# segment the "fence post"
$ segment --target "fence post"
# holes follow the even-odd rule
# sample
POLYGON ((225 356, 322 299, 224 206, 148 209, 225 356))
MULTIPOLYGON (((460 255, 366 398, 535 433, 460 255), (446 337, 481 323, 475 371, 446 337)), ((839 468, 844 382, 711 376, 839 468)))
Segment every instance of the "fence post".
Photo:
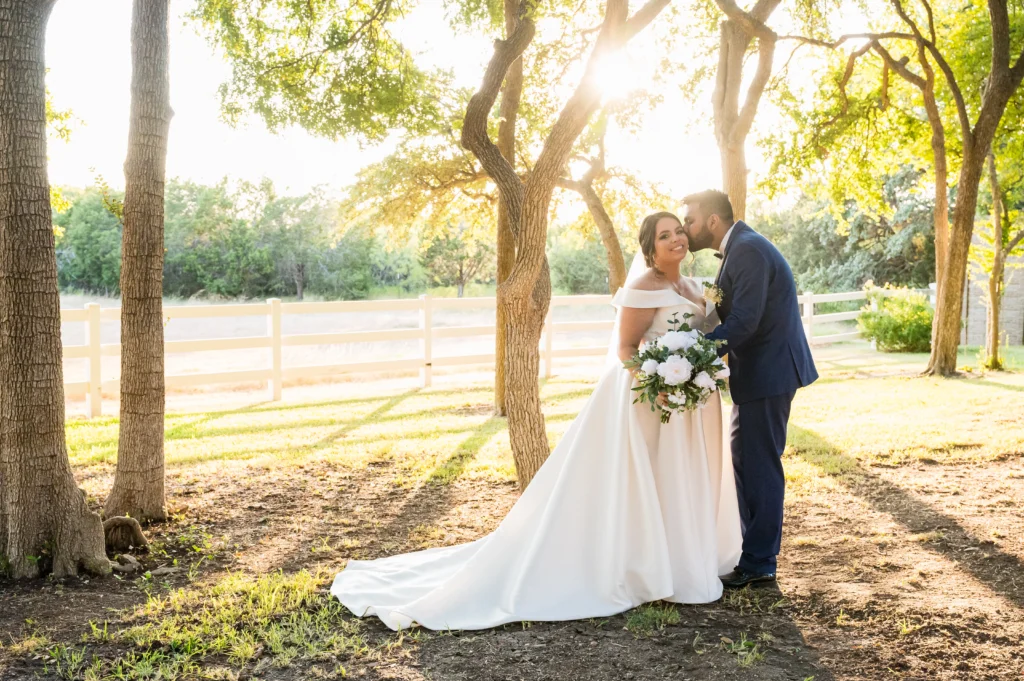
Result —
POLYGON ((814 306, 814 294, 811 292, 805 292, 804 308, 805 328, 806 337, 809 345, 813 343, 813 328, 814 306))
POLYGON ((421 387, 426 388, 432 386, 432 297, 428 294, 422 294, 420 298, 421 305, 419 326, 423 335, 420 342, 423 360, 423 365, 420 371, 421 387))
POLYGON ((545 320, 544 331, 544 348, 543 352, 544 362, 544 378, 549 379, 552 375, 553 353, 553 308, 549 305, 548 313, 545 320))
POLYGON ((100 305, 96 303, 91 303, 86 305, 87 316, 86 329, 89 368, 88 375, 88 390, 86 398, 87 419, 102 416, 102 401, 101 394, 102 384, 101 369, 102 365, 101 358, 101 328, 100 305))
POLYGON ((271 378, 269 382, 269 396, 271 400, 278 401, 282 399, 282 377, 283 373, 282 360, 282 316, 280 299, 268 299, 267 303, 270 307, 270 312, 268 316, 268 334, 271 339, 271 378))

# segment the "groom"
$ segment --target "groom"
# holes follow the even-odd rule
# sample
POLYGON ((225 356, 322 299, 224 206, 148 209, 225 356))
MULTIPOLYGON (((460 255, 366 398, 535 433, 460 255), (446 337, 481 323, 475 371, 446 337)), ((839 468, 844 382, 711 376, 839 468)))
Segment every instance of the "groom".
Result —
POLYGON ((731 393, 734 403, 731 432, 731 447, 743 537, 743 551, 736 569, 721 578, 725 587, 737 588, 753 583, 774 581, 781 539, 785 480, 781 462, 791 405, 796 389, 809 385, 818 377, 802 326, 795 283, 789 265, 774 245, 741 221, 734 221, 731 202, 724 192, 709 190, 684 197, 685 210, 684 226, 693 252, 713 247, 722 261, 715 284, 722 295, 715 305, 722 323, 707 338, 726 341, 719 353, 728 354, 731 393))

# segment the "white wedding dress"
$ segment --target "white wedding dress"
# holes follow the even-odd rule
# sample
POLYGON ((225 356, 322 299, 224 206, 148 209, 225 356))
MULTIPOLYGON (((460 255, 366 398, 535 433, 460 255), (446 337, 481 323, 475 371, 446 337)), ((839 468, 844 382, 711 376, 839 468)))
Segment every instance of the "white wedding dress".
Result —
MULTIPOLYGON (((417 625, 436 630, 477 630, 517 621, 562 621, 614 615, 653 600, 700 604, 717 600, 723 591, 718 576, 732 569, 739 557, 742 538, 730 456, 725 456, 722 405, 717 394, 701 410, 674 415, 664 426, 648 404, 633 404, 632 377, 617 361, 612 363, 599 381, 590 398, 541 469, 497 529, 477 541, 367 561, 350 561, 334 582, 330 592, 357 616, 375 615, 395 631, 417 625)), ((622 288, 612 302, 619 307, 658 308, 652 325, 645 335, 645 341, 667 332, 672 315, 694 314, 691 325, 699 329, 705 319, 704 310, 671 290, 649 291, 622 288)))

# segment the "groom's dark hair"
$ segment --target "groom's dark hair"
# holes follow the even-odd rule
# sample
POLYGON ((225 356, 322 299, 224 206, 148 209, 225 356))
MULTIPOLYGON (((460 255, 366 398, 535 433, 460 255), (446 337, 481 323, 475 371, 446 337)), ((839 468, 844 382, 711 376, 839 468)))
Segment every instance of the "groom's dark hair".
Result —
POLYGON ((692 204, 698 206, 705 218, 713 214, 718 216, 730 227, 734 221, 732 204, 727 194, 719 190, 709 189, 689 195, 683 198, 684 205, 692 204))

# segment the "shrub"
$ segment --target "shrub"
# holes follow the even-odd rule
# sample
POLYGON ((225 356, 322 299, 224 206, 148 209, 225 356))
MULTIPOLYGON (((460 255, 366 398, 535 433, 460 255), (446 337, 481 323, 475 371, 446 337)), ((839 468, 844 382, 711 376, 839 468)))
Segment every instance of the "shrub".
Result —
POLYGON ((858 319, 858 326, 865 337, 876 342, 878 349, 887 352, 930 352, 930 345, 933 316, 933 311, 924 295, 907 291, 896 296, 886 297, 877 292, 869 293, 869 306, 864 308, 858 319))
POLYGON ((578 245, 573 243, 557 243, 549 250, 549 261, 553 288, 559 293, 572 295, 583 294, 607 294, 609 290, 608 277, 608 262, 606 252, 602 244, 597 241, 588 241, 578 245))

